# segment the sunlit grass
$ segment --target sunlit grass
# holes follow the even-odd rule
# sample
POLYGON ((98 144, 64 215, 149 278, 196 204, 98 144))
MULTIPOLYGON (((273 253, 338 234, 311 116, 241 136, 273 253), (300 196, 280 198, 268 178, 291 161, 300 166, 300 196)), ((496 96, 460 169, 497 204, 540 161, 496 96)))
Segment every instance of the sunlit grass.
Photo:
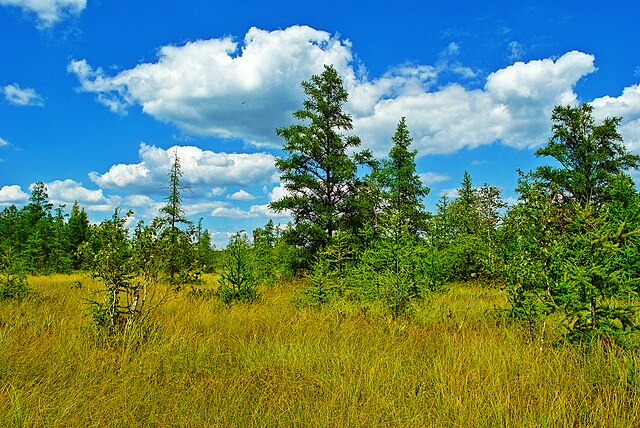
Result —
POLYGON ((522 426, 639 426, 637 354, 631 351, 597 349, 587 353, 574 346, 542 344, 529 336, 528 329, 500 322, 493 314, 493 308, 506 304, 501 290, 470 284, 457 284, 417 305, 412 321, 389 319, 381 308, 342 303, 323 308, 300 307, 293 303, 300 285, 289 283, 262 289, 258 304, 225 306, 214 300, 192 299, 186 289, 158 309, 152 319, 155 326, 136 335, 145 339, 108 343, 96 336, 86 311, 86 301, 98 285, 87 277, 75 276, 29 277, 29 285, 40 293, 36 297, 21 301, 0 302, 0 426, 100 426, 522 426))

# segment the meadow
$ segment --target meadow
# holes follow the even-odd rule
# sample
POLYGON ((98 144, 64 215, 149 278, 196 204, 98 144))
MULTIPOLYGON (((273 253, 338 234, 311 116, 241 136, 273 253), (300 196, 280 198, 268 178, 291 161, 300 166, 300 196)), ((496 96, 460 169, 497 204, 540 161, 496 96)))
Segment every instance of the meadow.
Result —
POLYGON ((527 326, 500 321, 495 309, 506 306, 505 291, 482 283, 458 283, 417 303, 412 319, 391 319, 375 307, 341 301, 318 308, 299 305, 301 283, 287 282, 260 288, 261 299, 253 304, 224 305, 216 299, 193 298, 185 288, 153 313, 149 327, 114 340, 98 336, 87 311, 87 302, 99 285, 84 275, 29 276, 29 286, 38 292, 33 298, 0 301, 0 427, 221 426, 390 426, 425 427, 538 426, 607 427, 640 425, 638 351, 618 349, 605 343, 587 348, 554 342, 551 326, 544 342, 540 331, 532 337, 527 326))

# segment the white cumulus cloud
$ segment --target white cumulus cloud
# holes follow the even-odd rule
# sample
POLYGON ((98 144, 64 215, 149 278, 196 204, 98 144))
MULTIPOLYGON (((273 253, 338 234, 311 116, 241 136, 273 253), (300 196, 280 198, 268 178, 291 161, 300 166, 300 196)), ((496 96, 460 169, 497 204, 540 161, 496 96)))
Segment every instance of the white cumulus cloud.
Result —
POLYGON ((16 83, 5 85, 2 89, 5 98, 10 104, 22 106, 44 106, 44 100, 33 88, 22 88, 16 83))
POLYGON ((622 94, 618 97, 605 96, 594 100, 590 103, 594 108, 594 115, 598 120, 602 120, 607 117, 622 117, 623 119, 619 131, 623 138, 627 147, 636 152, 640 152, 640 85, 636 84, 629 87, 624 88, 622 94))
POLYGON ((181 46, 165 46, 160 49, 158 62, 142 64, 113 76, 107 76, 101 68, 94 69, 84 60, 71 61, 67 70, 78 77, 81 91, 96 93, 99 101, 115 112, 122 113, 133 104, 140 104, 144 112, 161 121, 174 123, 186 133, 209 136, 238 137, 256 144, 274 145, 275 128, 291 122, 291 113, 300 107, 302 99, 300 82, 322 71, 324 64, 333 64, 345 75, 353 72, 348 65, 352 58, 350 43, 306 26, 293 26, 284 30, 268 31, 252 28, 246 33, 242 45, 230 37, 194 41, 181 46))
POLYGON ((465 147, 472 148, 500 141, 507 145, 518 148, 533 147, 543 143, 550 127, 549 118, 553 105, 575 103, 578 97, 572 90, 579 79, 595 70, 594 56, 574 51, 565 54, 556 60, 548 59, 527 62, 519 62, 490 74, 487 78, 483 89, 469 90, 458 84, 452 84, 434 91, 405 95, 377 101, 372 115, 355 117, 354 125, 357 133, 379 154, 386 154, 390 147, 390 138, 400 117, 406 116, 407 125, 414 139, 414 144, 420 156, 431 153, 453 153, 465 147))
POLYGON ((244 201, 253 200, 257 197, 253 195, 246 191, 242 189, 232 194, 227 196, 228 199, 235 200, 244 201))
POLYGON ((105 203, 106 199, 101 189, 93 190, 87 189, 80 183, 70 179, 66 179, 64 180, 56 180, 45 184, 49 198, 54 204, 67 204, 72 203, 77 200, 82 205, 93 205, 105 203))
POLYGON ((8 205, 26 202, 29 198, 29 195, 22 191, 21 187, 18 185, 4 185, 0 190, 0 206, 4 205, 8 205))
POLYGON ((183 175, 182 184, 193 186, 205 186, 209 188, 212 196, 219 192, 217 188, 229 185, 245 185, 270 183, 276 171, 274 157, 266 153, 229 153, 204 150, 194 146, 173 146, 167 150, 142 143, 139 150, 140 162, 135 164, 122 164, 114 165, 105 173, 90 172, 89 176, 92 181, 101 187, 113 189, 117 188, 138 192, 143 191, 156 193, 162 191, 168 180, 167 175, 174 160, 174 152, 178 154, 183 175))
POLYGON ((64 18, 73 15, 77 15, 85 9, 87 4, 87 0, 0 0, 0 5, 15 7, 22 9, 26 13, 35 15, 39 28, 47 28, 51 27, 64 18))
MULTIPOLYGON (((369 78, 363 65, 355 61, 350 41, 303 25, 270 32, 251 27, 241 43, 230 37, 193 41, 180 46, 165 46, 160 49, 157 61, 141 64, 112 76, 81 59, 69 63, 68 70, 79 78, 81 91, 95 94, 100 102, 116 113, 125 113, 128 108, 139 105, 144 112, 161 121, 175 124, 186 134, 238 138, 256 145, 279 146, 282 142, 275 135, 275 128, 293 123, 292 112, 301 108, 304 96, 299 83, 322 71, 323 64, 333 64, 342 77, 351 99, 345 108, 354 116, 354 133, 361 137, 364 148, 370 148, 378 155, 386 155, 390 147, 390 139, 400 118, 404 116, 420 156, 433 153, 448 153, 498 142, 517 148, 531 148, 545 143, 550 127, 549 118, 554 105, 579 102, 574 87, 580 79, 596 70, 594 56, 576 50, 556 57, 516 63, 485 75, 458 62, 459 45, 452 43, 442 53, 440 63, 435 65, 407 64, 396 67, 376 78, 369 78), (474 79, 474 88, 470 89, 459 83, 439 85, 441 73, 453 74, 463 81, 474 79)), ((638 132, 637 125, 629 125, 626 132, 630 135, 638 132)), ((517 51, 520 45, 509 46, 517 51)))
POLYGON ((0 137, 0 148, 3 147, 8 147, 10 145, 9 142, 4 139, 0 137))

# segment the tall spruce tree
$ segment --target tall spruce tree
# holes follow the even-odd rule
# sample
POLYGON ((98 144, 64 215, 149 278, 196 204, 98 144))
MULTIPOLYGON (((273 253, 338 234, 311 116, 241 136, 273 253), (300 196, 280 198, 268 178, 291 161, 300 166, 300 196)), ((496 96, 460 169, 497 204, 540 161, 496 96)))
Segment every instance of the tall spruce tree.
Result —
POLYGON ((163 219, 166 225, 163 235, 168 242, 168 250, 166 266, 171 285, 177 285, 178 282, 177 275, 183 267, 185 258, 183 241, 185 240, 184 233, 179 227, 180 224, 190 225, 189 221, 186 217, 182 204, 181 192, 189 187, 181 184, 182 172, 179 157, 176 149, 174 156, 174 160, 168 175, 169 181, 167 188, 170 194, 165 198, 166 204, 160 210, 163 215, 163 219))
POLYGON ((396 218, 397 226, 403 225, 414 235, 425 228, 427 217, 422 200, 429 193, 430 189, 422 184, 420 179, 416 172, 415 158, 417 150, 410 151, 409 146, 413 142, 403 116, 398 124, 392 139, 393 146, 389 153, 388 159, 383 160, 377 176, 379 185, 382 189, 383 209, 383 216, 389 218, 396 218))
POLYGON ((276 165, 281 174, 281 180, 290 195, 271 203, 271 208, 279 212, 288 210, 292 213, 294 228, 287 236, 291 242, 315 252, 329 242, 336 231, 353 229, 354 222, 361 220, 357 206, 357 193, 361 184, 357 176, 358 165, 367 162, 371 157, 368 151, 349 155, 348 151, 361 145, 357 136, 344 136, 341 132, 352 130, 352 117, 343 111, 343 105, 347 102, 348 94, 336 70, 331 66, 326 66, 323 72, 302 83, 302 87, 306 96, 302 109, 294 113, 295 118, 305 123, 277 129, 277 134, 285 139, 283 150, 288 154, 276 160, 276 165))

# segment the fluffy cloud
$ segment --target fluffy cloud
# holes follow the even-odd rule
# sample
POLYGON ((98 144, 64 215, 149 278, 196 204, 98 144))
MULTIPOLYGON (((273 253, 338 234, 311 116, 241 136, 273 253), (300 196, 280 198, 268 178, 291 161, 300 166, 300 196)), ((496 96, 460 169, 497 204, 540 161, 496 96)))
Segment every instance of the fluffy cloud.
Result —
POLYGON ((8 147, 10 145, 7 141, 0 137, 0 148, 4 147, 8 147))
POLYGON ((257 197, 253 195, 242 189, 232 194, 227 196, 228 199, 235 200, 244 201, 253 200, 257 197))
POLYGON ((593 56, 575 51, 565 54, 556 60, 546 59, 525 63, 519 62, 490 74, 483 89, 469 90, 458 84, 451 84, 436 91, 405 95, 377 101, 373 115, 356 117, 354 122, 356 131, 379 155, 388 152, 392 133, 399 118, 405 116, 420 156, 431 153, 452 153, 465 147, 472 148, 500 141, 507 145, 518 148, 533 147, 544 142, 549 129, 549 116, 554 105, 575 103, 578 97, 572 90, 579 79, 595 70, 593 56))
MULTIPOLYGON (((141 143, 139 151, 141 162, 136 164, 120 164, 112 166, 106 173, 102 174, 92 172, 88 175, 92 181, 101 187, 113 189, 117 188, 137 192, 161 192, 167 181, 167 174, 172 164, 174 157, 174 153, 178 152, 183 178, 183 183, 192 186, 211 186, 220 187, 228 185, 243 185, 267 183, 271 182, 276 171, 274 156, 264 153, 230 153, 206 151, 194 146, 175 146, 166 150, 141 143)), ((215 187, 211 192, 217 193, 215 187)))
POLYGON ((430 185, 450 180, 449 176, 441 174, 434 172, 427 172, 418 174, 421 181, 425 185, 430 185))
POLYGON ((287 213, 279 213, 270 209, 268 204, 261 205, 253 205, 246 211, 236 207, 218 207, 213 210, 210 215, 214 217, 242 219, 255 218, 287 218, 291 216, 287 213))
POLYGON ((22 203, 27 201, 29 197, 26 193, 22 191, 21 187, 17 185, 4 185, 0 190, 0 206, 13 204, 22 203))
MULTIPOLYGON (((343 78, 351 99, 346 107, 354 117, 354 133, 362 137, 363 147, 372 149, 378 155, 388 154, 391 136, 399 119, 405 116, 420 156, 433 153, 448 153, 498 142, 512 147, 527 148, 543 144, 550 129, 549 116, 554 105, 578 102, 573 88, 580 79, 596 70, 593 56, 576 50, 557 57, 516 63, 488 74, 483 82, 480 73, 462 65, 457 58, 460 47, 454 43, 449 45, 436 66, 410 64, 397 67, 377 78, 369 79, 362 65, 354 62, 350 42, 309 27, 295 26, 282 30, 266 31, 251 27, 240 44, 230 37, 196 41, 180 46, 162 46, 157 62, 142 64, 109 77, 101 68, 94 69, 84 60, 72 61, 67 69, 78 77, 81 91, 95 93, 99 101, 115 112, 123 113, 132 106, 140 105, 143 111, 161 121, 175 124, 186 134, 239 138, 257 145, 279 145, 273 129, 292 123, 291 113, 301 107, 303 96, 299 83, 322 70, 323 64, 333 64, 343 78), (438 83, 442 73, 452 74, 463 80, 474 78, 474 90, 457 83, 443 85, 438 83)), ((129 165, 113 171, 113 176, 142 176, 142 166, 129 165)), ((629 121, 624 133, 635 136, 640 132, 638 125, 629 121)), ((514 44, 509 47, 517 53, 521 46, 514 44)))
POLYGON ((22 106, 44 106, 44 99, 33 89, 29 88, 22 88, 16 83, 2 87, 2 91, 6 99, 10 104, 22 106))
POLYGON ((86 7, 86 0, 0 0, 0 5, 19 7, 25 12, 35 15, 40 28, 47 28, 51 27, 59 21, 64 18, 71 15, 76 15, 82 12, 86 7))
POLYGON ((85 60, 71 61, 67 70, 78 77, 81 91, 96 93, 99 101, 115 112, 123 113, 134 103, 142 106, 143 111, 162 121, 174 123, 186 133, 225 137, 238 137, 256 144, 274 145, 276 127, 291 122, 291 113, 300 107, 302 99, 299 83, 322 71, 324 64, 333 64, 347 78, 353 80, 351 69, 348 65, 352 58, 349 42, 340 40, 328 33, 303 26, 295 26, 288 29, 269 32, 252 27, 246 34, 242 46, 230 37, 190 42, 182 46, 165 46, 161 47, 158 62, 143 64, 112 77, 106 76, 101 68, 93 69, 85 60))
POLYGON ((640 152, 640 85, 634 85, 623 89, 622 94, 618 97, 607 96, 595 99, 591 104, 594 108, 594 114, 599 121, 607 117, 622 117, 623 120, 619 130, 628 148, 636 152, 640 152))
POLYGON ((70 179, 66 179, 64 180, 57 180, 47 183, 45 183, 50 200, 55 203, 72 203, 77 200, 82 205, 94 205, 106 202, 102 189, 92 190, 86 188, 80 183, 70 179))

